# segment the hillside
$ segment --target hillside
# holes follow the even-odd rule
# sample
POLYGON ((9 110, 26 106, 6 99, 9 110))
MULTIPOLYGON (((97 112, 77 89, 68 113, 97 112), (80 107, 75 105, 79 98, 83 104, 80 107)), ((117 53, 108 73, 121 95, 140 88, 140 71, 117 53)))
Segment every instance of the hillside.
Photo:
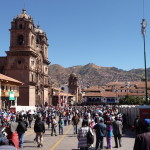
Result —
MULTIPOLYGON (((96 85, 103 85, 109 82, 114 81, 133 81, 142 80, 140 79, 144 77, 144 69, 133 69, 129 71, 127 71, 113 67, 103 67, 95 65, 96 64, 89 63, 89 64, 82 66, 75 66, 67 68, 65 68, 57 64, 56 64, 49 66, 49 74, 51 78, 52 82, 55 86, 58 86, 60 84, 64 84, 68 83, 68 79, 70 74, 73 72, 78 76, 79 80, 79 85, 81 85, 83 87, 91 86, 96 85)), ((150 76, 150 69, 149 67, 147 71, 149 76, 150 76)))

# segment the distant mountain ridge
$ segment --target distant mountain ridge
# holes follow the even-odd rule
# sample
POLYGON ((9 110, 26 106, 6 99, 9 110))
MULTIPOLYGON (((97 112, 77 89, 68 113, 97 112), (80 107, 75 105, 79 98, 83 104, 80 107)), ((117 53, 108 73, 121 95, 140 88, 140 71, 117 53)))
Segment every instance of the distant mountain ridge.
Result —
MULTIPOLYGON (((106 67, 98 66, 92 63, 89 63, 89 64, 81 66, 75 66, 67 68, 62 67, 62 66, 57 64, 51 65, 49 67, 49 74, 51 78, 51 80, 54 85, 54 86, 58 86, 60 84, 67 84, 68 82, 69 75, 74 72, 77 76, 79 80, 79 85, 83 87, 98 85, 104 85, 107 83, 114 81, 133 81, 142 80, 140 79, 144 78, 144 69, 134 69, 127 71, 113 67, 106 67)), ((148 68, 147 71, 148 77, 150 77, 150 68, 148 68)))

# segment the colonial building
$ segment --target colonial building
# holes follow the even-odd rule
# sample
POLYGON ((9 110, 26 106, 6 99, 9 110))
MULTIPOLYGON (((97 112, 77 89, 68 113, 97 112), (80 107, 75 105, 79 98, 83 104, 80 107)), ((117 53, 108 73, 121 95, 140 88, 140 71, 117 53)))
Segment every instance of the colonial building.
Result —
POLYGON ((60 107, 69 106, 69 105, 73 105, 73 101, 72 101, 75 96, 69 93, 64 91, 63 89, 59 88, 52 88, 52 105, 60 107))
MULTIPOLYGON (((122 98, 126 96, 130 96, 139 97, 143 98, 144 101, 145 97, 145 82, 141 81, 138 81, 134 82, 111 82, 107 84, 104 86, 95 86, 87 88, 82 91, 84 94, 84 102, 88 104, 112 104, 119 103, 120 98, 122 98)), ((150 94, 150 82, 147 83, 148 87, 148 98, 150 94)))
POLYGON ((0 60, 0 71, 4 73, 6 75, 14 78, 24 83, 25 84, 20 87, 20 96, 18 99, 18 105, 32 106, 37 105, 42 105, 45 103, 49 103, 49 95, 48 88, 49 90, 48 80, 49 76, 48 75, 48 66, 50 63, 48 60, 48 40, 46 34, 43 30, 41 30, 39 24, 36 28, 35 26, 32 18, 27 14, 25 9, 23 9, 21 14, 14 18, 13 19, 11 23, 10 34, 10 47, 9 51, 6 51, 7 55, 6 57, 1 57, 0 60))
POLYGON ((0 74, 0 108, 7 109, 7 111, 10 107, 11 106, 17 106, 17 100, 19 96, 19 86, 23 85, 23 83, 19 81, 9 77, 2 74, 0 74))

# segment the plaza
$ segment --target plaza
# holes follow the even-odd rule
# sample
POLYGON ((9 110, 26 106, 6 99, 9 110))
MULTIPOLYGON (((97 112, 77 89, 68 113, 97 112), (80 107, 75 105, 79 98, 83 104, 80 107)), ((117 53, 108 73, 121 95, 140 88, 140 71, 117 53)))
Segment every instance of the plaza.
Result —
MULTIPOLYGON (((50 128, 49 130, 47 129, 45 133, 44 136, 44 143, 42 148, 39 149, 44 150, 78 150, 78 146, 77 148, 78 143, 77 136, 73 134, 73 126, 71 125, 69 126, 64 126, 64 135, 52 136, 51 135, 50 128)), ((132 150, 134 145, 135 137, 135 133, 129 129, 123 134, 122 141, 122 147, 116 148, 112 148, 112 150, 132 150)), ((29 128, 27 132, 25 134, 25 141, 23 150, 37 150, 37 144, 34 142, 35 134, 33 130, 33 128, 29 128)), ((115 146, 114 141, 114 139, 112 139, 112 147, 114 147, 115 146)), ((95 148, 95 143, 93 144, 93 148, 88 149, 90 150, 94 150, 95 148)), ((104 147, 106 147, 106 138, 104 138, 104 147)), ((106 148, 102 149, 105 150, 106 148)), ((47 126, 45 127, 47 128, 47 126)), ((95 141, 95 139, 93 140, 95 141)))

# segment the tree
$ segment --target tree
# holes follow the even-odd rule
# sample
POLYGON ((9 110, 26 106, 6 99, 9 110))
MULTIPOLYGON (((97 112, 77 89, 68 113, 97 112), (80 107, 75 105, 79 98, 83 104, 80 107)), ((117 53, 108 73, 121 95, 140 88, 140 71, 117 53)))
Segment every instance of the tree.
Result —
POLYGON ((120 99, 119 104, 120 104, 123 105, 121 104, 126 105, 140 105, 144 104, 144 101, 142 97, 137 97, 126 95, 128 96, 124 96, 126 97, 120 99))

